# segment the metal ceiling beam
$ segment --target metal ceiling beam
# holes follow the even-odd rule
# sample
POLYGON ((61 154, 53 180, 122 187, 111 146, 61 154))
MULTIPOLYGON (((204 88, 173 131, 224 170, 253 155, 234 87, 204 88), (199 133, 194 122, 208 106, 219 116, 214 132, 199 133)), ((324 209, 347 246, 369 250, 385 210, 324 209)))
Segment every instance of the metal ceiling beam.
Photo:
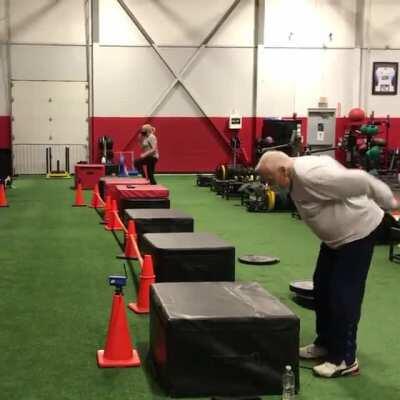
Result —
MULTIPOLYGON (((239 4, 240 0, 235 0, 232 4, 224 14, 217 22, 213 28, 209 33, 203 40, 200 45, 187 62, 179 73, 179 77, 175 77, 174 81, 172 81, 170 85, 164 92, 155 104, 151 110, 149 114, 153 115, 161 105, 172 90, 178 82, 184 86, 182 79, 184 74, 190 66, 199 56, 203 50, 209 42, 236 7, 239 4)), ((194 100, 195 103, 203 113, 205 116, 206 114, 201 108, 196 100, 194 100)), ((188 93, 188 90, 185 86, 185 88, 188 93)))
POLYGON ((119 4, 142 34, 170 72, 175 78, 161 96, 151 111, 150 116, 156 111, 177 83, 180 83, 185 91, 194 103, 209 122, 213 128, 218 134, 226 146, 230 148, 230 142, 214 123, 197 100, 192 94, 182 79, 183 74, 199 55, 221 26, 232 13, 241 0, 235 0, 216 24, 207 36, 203 40, 199 47, 184 66, 181 71, 177 74, 162 54, 155 42, 123 0, 117 0, 119 4))

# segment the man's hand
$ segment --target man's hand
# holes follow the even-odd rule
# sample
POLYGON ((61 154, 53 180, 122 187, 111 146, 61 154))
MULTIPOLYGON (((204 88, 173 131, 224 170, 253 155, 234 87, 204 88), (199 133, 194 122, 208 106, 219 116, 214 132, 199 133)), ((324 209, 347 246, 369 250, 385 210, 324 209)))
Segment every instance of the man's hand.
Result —
POLYGON ((398 199, 394 197, 393 197, 391 205, 391 209, 393 210, 398 209, 400 208, 400 203, 399 199, 398 199))

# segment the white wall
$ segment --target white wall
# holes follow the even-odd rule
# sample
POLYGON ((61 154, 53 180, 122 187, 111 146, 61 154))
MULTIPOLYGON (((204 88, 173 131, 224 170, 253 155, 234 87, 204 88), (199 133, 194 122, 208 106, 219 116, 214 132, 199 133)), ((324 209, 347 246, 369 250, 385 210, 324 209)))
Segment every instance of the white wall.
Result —
POLYGON ((7 39, 7 20, 10 25, 10 64, 11 68, 10 77, 14 80, 54 80, 83 81, 87 80, 86 66, 85 0, 0 0, 0 38, 2 42, 0 57, 0 116, 9 114, 7 55, 6 43, 7 39))
MULTIPOLYGON (((133 116, 148 115, 153 109, 158 100, 174 79, 173 75, 166 67, 146 40, 116 1, 110 0, 100 0, 99 24, 100 28, 100 44, 95 48, 94 63, 94 115, 119 116, 133 116)), ((254 0, 242 0, 199 56, 186 71, 182 78, 185 85, 201 107, 207 114, 212 116, 227 115, 234 109, 245 115, 252 115, 255 4, 254 0)), ((183 0, 170 1, 140 0, 130 0, 125 2, 156 44, 160 46, 160 52, 171 65, 175 72, 179 73, 189 59, 231 5, 233 0, 218 0, 207 2, 207 8, 203 2, 183 0)), ((201 111, 179 83, 153 115, 195 116, 202 115, 201 111)))
POLYGON ((7 48, 6 44, 7 36, 7 19, 6 0, 0 0, 0 65, 0 116, 9 115, 8 86, 8 79, 7 56, 7 48))
POLYGON ((400 32, 399 28, 400 20, 400 2, 397 0, 366 0, 365 21, 366 28, 365 37, 366 42, 365 45, 369 48, 384 48, 388 46, 391 48, 400 48, 400 32))
POLYGON ((400 94, 394 95, 372 95, 372 68, 373 62, 395 62, 400 63, 400 2, 396 0, 369 0, 366 2, 365 19, 365 48, 363 52, 362 85, 362 105, 369 114, 373 110, 377 116, 384 116, 388 114, 392 116, 400 116, 400 94))
MULTIPOLYGON (((258 55, 257 116, 282 116, 295 112, 304 116, 308 107, 315 106, 321 96, 327 97, 330 106, 341 104, 342 114, 346 114, 351 107, 360 105, 379 114, 400 115, 398 108, 399 96, 371 96, 372 62, 377 61, 399 61, 400 37, 400 0, 265 0, 264 39, 258 55), (363 38, 361 56, 357 36, 357 19, 360 11, 363 15, 363 38), (365 9, 359 8, 365 2, 365 9)), ((99 40, 94 49, 94 114, 101 116, 129 116, 147 115, 174 78, 116 0, 99 0, 99 40)), ((86 80, 86 72, 84 0, 11 0, 10 6, 11 42, 11 78, 21 80, 86 80)), ((206 113, 210 115, 226 115, 234 108, 243 115, 253 115, 255 49, 254 44, 255 0, 242 0, 201 54, 183 76, 183 80, 206 113)), ((124 0, 153 39, 174 70, 178 72, 234 0, 124 0)), ((203 115, 183 89, 178 84, 157 111, 155 115, 203 115)), ((6 41, 6 0, 0 0, 0 115, 8 114, 6 41)))
POLYGON ((330 107, 337 107, 339 102, 341 110, 348 111, 358 100, 358 94, 356 90, 356 84, 359 80, 353 78, 358 75, 359 54, 356 50, 338 49, 299 49, 265 48, 263 55, 263 77, 258 104, 258 116, 273 116, 278 117, 283 115, 287 116, 295 112, 299 115, 307 115, 307 108, 317 107, 320 97, 327 97, 330 107))
MULTIPOLYGON (((185 45, 189 46, 198 45, 208 34, 211 29, 218 21, 233 2, 233 0, 207 0, 203 1, 189 0, 124 0, 127 5, 155 42, 159 45, 185 45)), ((137 30, 125 12, 119 5, 116 0, 99 0, 100 22, 100 44, 131 45, 148 45, 147 41, 137 30)), ((212 45, 224 45, 228 46, 247 45, 253 45, 254 9, 254 0, 242 0, 235 10, 210 43, 212 45)))
POLYGON ((359 71, 359 50, 355 49, 356 37, 356 22, 357 0, 295 0, 266 0, 265 13, 264 47, 262 51, 260 65, 259 95, 257 113, 261 116, 275 116, 290 115, 294 112, 302 116, 307 115, 307 108, 316 107, 320 97, 327 97, 329 107, 337 107, 345 113, 358 103, 359 71))
POLYGON ((12 42, 25 43, 56 43, 63 44, 67 43, 76 44, 85 44, 84 0, 10 0, 10 6, 11 38, 12 42))
POLYGON ((17 80, 23 80, 82 81, 87 81, 86 64, 86 50, 84 46, 48 46, 12 45, 10 53, 11 61, 11 78, 17 80))
POLYGON ((355 38, 354 31, 356 11, 356 0, 265 0, 265 45, 275 47, 321 47, 324 45, 331 47, 354 47, 355 43, 355 38), (331 32, 332 36, 328 36, 331 32))

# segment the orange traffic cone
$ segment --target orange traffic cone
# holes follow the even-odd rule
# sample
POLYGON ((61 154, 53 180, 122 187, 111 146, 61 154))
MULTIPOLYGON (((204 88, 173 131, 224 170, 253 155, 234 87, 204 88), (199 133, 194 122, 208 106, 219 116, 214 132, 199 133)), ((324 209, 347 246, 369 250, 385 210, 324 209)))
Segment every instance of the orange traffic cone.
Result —
POLYGON ((106 230, 111 231, 119 230, 123 230, 123 226, 121 221, 119 217, 118 216, 118 210, 116 202, 116 200, 112 200, 112 209, 111 209, 107 223, 105 227, 106 230))
POLYGON ((102 220, 101 224, 107 224, 109 219, 110 219, 110 215, 112 206, 111 196, 107 194, 104 208, 103 221, 102 220))
POLYGON ((9 207, 6 196, 5 188, 3 183, 1 183, 0 186, 0 207, 9 207))
POLYGON ((114 293, 111 314, 105 348, 106 349, 97 351, 97 359, 99 367, 124 367, 139 366, 141 362, 137 351, 132 347, 123 297, 122 293, 114 293))
POLYGON ((101 208, 100 197, 98 185, 97 183, 94 188, 92 193, 92 197, 90 207, 93 208, 101 208))
POLYGON ((117 256, 117 258, 122 259, 137 259, 139 258, 137 252, 137 246, 134 246, 134 245, 133 241, 137 241, 137 236, 136 232, 135 223, 133 220, 129 220, 128 225, 128 231, 126 235, 125 236, 125 244, 124 253, 120 255, 117 256))
POLYGON ((81 183, 78 183, 77 186, 75 194, 75 204, 73 204, 73 207, 82 207, 86 206, 83 193, 82 187, 81 183))
POLYGON ((149 313, 150 307, 150 286, 155 282, 155 278, 153 266, 152 255, 144 255, 144 261, 140 277, 138 296, 136 303, 129 303, 128 308, 132 310, 136 313, 149 313))

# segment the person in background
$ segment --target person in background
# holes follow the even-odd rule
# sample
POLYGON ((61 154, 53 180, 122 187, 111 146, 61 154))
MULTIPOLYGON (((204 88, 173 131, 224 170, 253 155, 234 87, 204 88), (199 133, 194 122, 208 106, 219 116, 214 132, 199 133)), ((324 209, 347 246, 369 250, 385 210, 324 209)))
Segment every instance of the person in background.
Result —
POLYGON ((374 248, 376 232, 384 216, 384 210, 398 208, 399 204, 386 184, 362 170, 347 169, 329 156, 307 156, 291 158, 283 152, 271 151, 263 154, 256 168, 256 172, 270 185, 289 189, 292 198, 302 219, 322 241, 313 277, 316 320, 316 337, 313 343, 300 348, 299 357, 307 359, 323 359, 319 365, 314 366, 313 371, 315 375, 327 378, 359 374, 359 363, 356 357, 356 341, 358 324, 361 316, 361 307, 368 273, 374 248))
POLYGON ((143 177, 146 177, 144 171, 143 166, 146 166, 147 170, 147 176, 151 184, 155 185, 156 181, 154 177, 155 166, 159 158, 159 154, 157 140, 155 133, 155 128, 148 124, 146 124, 141 127, 140 136, 140 144, 142 152, 139 158, 135 160, 134 164, 136 168, 143 177))

